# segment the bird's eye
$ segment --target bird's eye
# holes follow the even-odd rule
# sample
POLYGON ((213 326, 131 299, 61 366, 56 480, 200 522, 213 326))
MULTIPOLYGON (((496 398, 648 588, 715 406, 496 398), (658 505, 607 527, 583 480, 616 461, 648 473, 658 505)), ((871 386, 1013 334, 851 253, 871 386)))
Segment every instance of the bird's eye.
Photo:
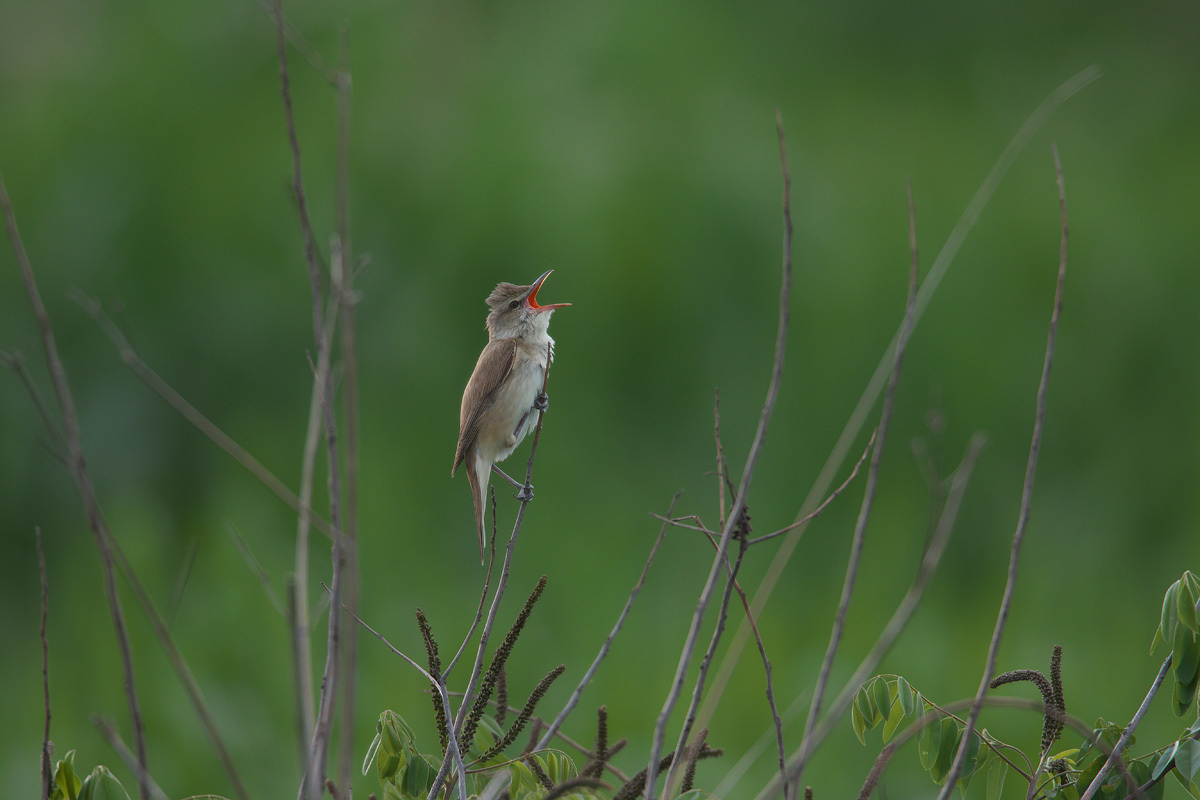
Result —
POLYGON ((518 308, 519 304, 519 300, 512 300, 508 305, 509 309, 514 309, 518 308))

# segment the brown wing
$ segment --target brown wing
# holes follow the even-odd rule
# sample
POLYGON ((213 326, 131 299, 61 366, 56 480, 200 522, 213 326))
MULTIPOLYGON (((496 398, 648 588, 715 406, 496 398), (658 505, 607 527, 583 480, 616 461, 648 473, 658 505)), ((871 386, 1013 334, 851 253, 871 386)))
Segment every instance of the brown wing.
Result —
POLYGON ((452 476, 466 457, 477 436, 482 417, 493 405, 495 393, 510 371, 515 359, 516 339, 508 338, 491 341, 483 350, 465 390, 460 412, 460 433, 452 472, 452 476))

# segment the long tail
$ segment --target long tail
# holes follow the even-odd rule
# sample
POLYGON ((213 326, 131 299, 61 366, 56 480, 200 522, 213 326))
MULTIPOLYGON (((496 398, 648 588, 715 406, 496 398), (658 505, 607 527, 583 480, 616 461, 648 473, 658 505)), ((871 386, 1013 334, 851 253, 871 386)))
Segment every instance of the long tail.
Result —
POLYGON ((473 496, 481 565, 484 561, 484 515, 485 499, 491 473, 490 464, 483 464, 472 454, 466 461, 467 475, 473 496))

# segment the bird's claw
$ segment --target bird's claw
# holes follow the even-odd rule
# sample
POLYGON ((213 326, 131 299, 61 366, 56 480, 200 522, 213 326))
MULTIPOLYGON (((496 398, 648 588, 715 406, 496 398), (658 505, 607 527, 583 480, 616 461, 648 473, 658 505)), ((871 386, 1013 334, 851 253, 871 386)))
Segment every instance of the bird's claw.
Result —
POLYGON ((533 407, 536 410, 540 412, 544 412, 548 410, 549 400, 548 395, 544 392, 539 391, 535 399, 533 407))
POLYGON ((521 502, 530 502, 534 497, 532 485, 527 483, 519 489, 518 493, 514 497, 521 502))

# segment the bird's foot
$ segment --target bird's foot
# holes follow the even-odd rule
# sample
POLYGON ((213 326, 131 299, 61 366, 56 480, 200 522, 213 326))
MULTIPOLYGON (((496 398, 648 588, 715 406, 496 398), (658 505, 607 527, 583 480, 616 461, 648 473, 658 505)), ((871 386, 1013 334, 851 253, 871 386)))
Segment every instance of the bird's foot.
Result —
POLYGON ((525 483, 527 484, 523 485, 515 496, 516 499, 522 502, 528 502, 532 500, 534 496, 532 484, 525 483))
POLYGON ((539 391, 535 399, 533 406, 534 409, 540 412, 544 412, 548 410, 549 400, 548 396, 545 392, 539 391))

